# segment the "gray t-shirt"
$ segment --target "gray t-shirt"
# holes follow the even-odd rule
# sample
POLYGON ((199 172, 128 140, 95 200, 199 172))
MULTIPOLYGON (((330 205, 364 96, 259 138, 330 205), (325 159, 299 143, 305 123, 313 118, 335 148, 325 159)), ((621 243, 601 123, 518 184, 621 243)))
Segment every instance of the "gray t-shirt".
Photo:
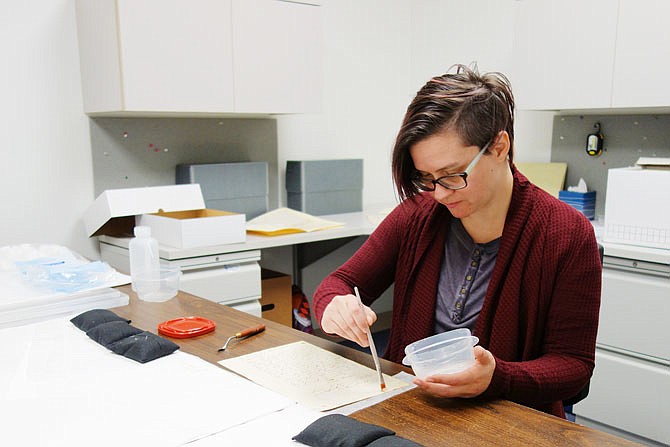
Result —
POLYGON ((459 328, 468 328, 472 331, 483 304, 497 255, 500 238, 494 240, 484 244, 476 244, 469 235, 458 218, 451 221, 445 244, 445 254, 441 269, 437 295, 435 322, 435 334, 459 328))

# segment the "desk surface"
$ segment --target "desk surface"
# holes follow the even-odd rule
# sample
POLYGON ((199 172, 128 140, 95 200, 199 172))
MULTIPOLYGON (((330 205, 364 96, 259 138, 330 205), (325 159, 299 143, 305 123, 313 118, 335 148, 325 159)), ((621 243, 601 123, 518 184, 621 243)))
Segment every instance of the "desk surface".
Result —
MULTIPOLYGON (((342 227, 318 231, 298 233, 275 236, 266 236, 247 234, 245 242, 240 243, 201 247, 188 248, 186 249, 160 245, 159 250, 160 257, 167 260, 181 259, 216 254, 223 254, 299 244, 371 234, 374 229, 385 215, 385 211, 374 209, 367 211, 318 216, 328 220, 345 223, 342 227)), ((117 237, 102 235, 98 240, 108 244, 126 248, 132 238, 117 237)))
MULTIPOLYGON (((414 389, 352 414, 353 417, 362 421, 384 426, 407 438, 427 446, 519 445, 550 446, 635 446, 632 442, 503 400, 482 402, 471 399, 433 399, 414 389)), ((373 368, 374 364, 370 355, 300 331, 181 292, 178 296, 164 303, 152 303, 138 300, 128 285, 119 288, 130 295, 130 304, 113 310, 118 314, 131 319, 134 326, 155 332, 158 324, 163 321, 184 316, 201 316, 214 320, 217 325, 215 332, 191 339, 174 340, 184 351, 198 356, 212 363, 225 359, 301 340, 306 341, 373 368), (260 321, 266 324, 266 331, 253 337, 236 342, 224 352, 217 352, 229 336, 260 321)), ((393 375, 401 371, 410 371, 405 367, 382 359, 382 367, 385 373, 393 375)))

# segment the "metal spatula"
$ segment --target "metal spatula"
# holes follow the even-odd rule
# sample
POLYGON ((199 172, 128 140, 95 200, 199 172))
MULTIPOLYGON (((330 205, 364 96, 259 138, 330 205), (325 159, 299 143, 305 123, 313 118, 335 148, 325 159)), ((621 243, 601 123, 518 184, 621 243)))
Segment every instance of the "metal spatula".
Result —
POLYGON ((256 326, 247 328, 242 331, 238 332, 234 335, 228 338, 224 346, 218 349, 218 352, 223 351, 228 347, 228 345, 232 340, 245 338, 260 333, 264 331, 266 327, 264 324, 261 324, 256 326))

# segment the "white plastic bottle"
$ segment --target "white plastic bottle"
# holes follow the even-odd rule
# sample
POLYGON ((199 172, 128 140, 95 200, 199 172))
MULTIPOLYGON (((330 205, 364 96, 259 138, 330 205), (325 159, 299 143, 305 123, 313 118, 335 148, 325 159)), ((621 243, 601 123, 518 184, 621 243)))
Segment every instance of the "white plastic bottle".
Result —
POLYGON ((160 265, 158 245, 157 241, 151 237, 151 228, 147 226, 136 226, 134 229, 135 238, 130 241, 129 248, 130 270, 133 290, 137 293, 140 299, 152 300, 152 295, 158 294, 160 288, 160 265))

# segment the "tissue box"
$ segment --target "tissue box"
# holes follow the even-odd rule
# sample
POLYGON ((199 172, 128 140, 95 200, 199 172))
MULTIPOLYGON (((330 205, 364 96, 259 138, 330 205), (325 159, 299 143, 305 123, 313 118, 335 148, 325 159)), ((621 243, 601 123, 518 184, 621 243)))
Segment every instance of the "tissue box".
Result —
POLYGON ((595 218, 596 196, 596 192, 592 191, 584 193, 582 192, 575 192, 563 190, 559 192, 559 200, 560 200, 570 205, 585 215, 588 219, 592 220, 595 218))

